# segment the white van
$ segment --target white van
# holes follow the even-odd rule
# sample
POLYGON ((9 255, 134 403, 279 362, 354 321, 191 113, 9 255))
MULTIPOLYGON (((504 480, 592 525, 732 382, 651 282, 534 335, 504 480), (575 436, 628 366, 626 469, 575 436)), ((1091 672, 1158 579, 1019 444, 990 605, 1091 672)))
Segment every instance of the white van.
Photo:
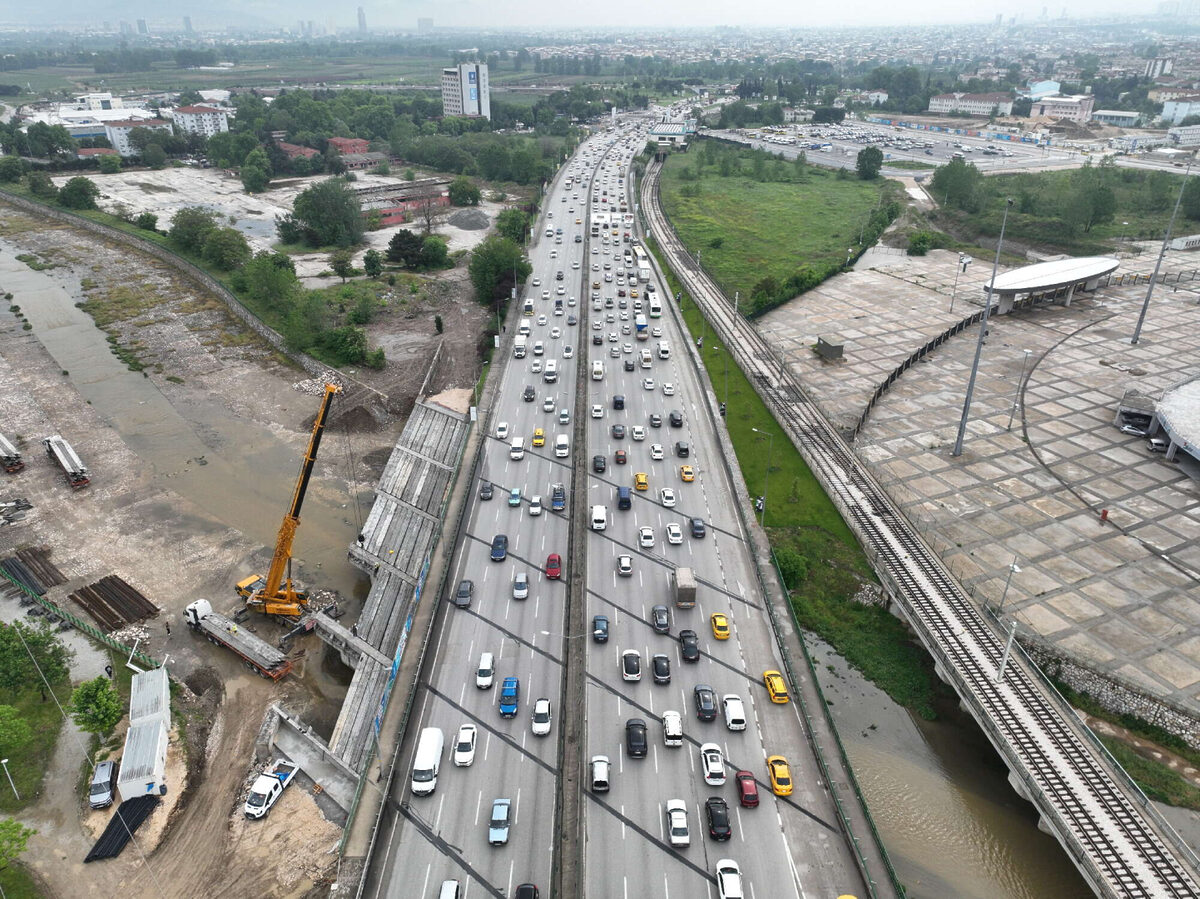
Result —
POLYGON ((591 528, 596 531, 602 531, 606 529, 607 525, 607 508, 603 505, 593 505, 591 513, 591 528))
POLYGON ((459 880, 447 880, 442 882, 441 886, 437 895, 437 899, 460 899, 461 895, 459 880))
POLYGON ((603 380, 604 374, 604 369, 602 361, 597 360, 592 362, 592 375, 591 373, 592 380, 597 381, 603 380))
MULTIPOLYGON (((665 360, 670 358, 670 348, 669 341, 665 340, 660 340, 658 344, 658 354, 659 358, 665 360)), ((535 353, 537 352, 536 345, 535 346, 535 353)))
POLYGON ((510 447, 510 459, 515 461, 523 459, 525 452, 525 441, 523 437, 517 437, 512 440, 510 447))
POLYGON ((480 657, 477 670, 476 679, 476 686, 480 689, 488 689, 492 687, 494 682, 495 669, 494 656, 492 652, 483 652, 480 657))
POLYGON ((444 745, 443 732, 438 728, 431 727, 422 729, 414 759, 411 782, 411 790, 414 795, 430 795, 435 791, 444 745))
POLYGON ((652 357, 651 352, 647 349, 643 349, 641 352, 641 359, 640 364, 642 369, 650 369, 652 366, 652 357))
POLYGON ((520 359, 526 357, 528 338, 524 335, 518 334, 514 342, 513 352, 514 358, 520 359))
POLYGON ((538 356, 542 356, 544 353, 544 345, 543 341, 538 340, 533 345, 533 355, 538 356))
POLYGON ((556 435, 554 450, 555 457, 562 458, 566 458, 569 454, 569 443, 567 435, 563 434, 556 435))
POLYGON ((556 360, 548 360, 545 364, 544 373, 543 371, 544 382, 549 383, 555 383, 558 377, 557 362, 556 360))

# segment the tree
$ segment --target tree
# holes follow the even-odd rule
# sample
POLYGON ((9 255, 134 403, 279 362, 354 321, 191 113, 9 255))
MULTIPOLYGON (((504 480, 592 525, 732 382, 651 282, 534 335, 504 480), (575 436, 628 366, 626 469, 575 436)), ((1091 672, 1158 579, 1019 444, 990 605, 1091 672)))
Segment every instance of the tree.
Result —
POLYGON ((528 223, 528 216, 523 210, 513 207, 502 210, 496 217, 496 230, 502 236, 518 244, 523 244, 528 223))
POLYGON ((170 241, 183 250, 199 254, 203 249, 208 234, 217 227, 215 216, 212 212, 200 207, 185 207, 176 212, 172 218, 169 234, 170 241))
POLYGON ((414 214, 416 218, 423 225, 423 233, 427 236, 431 234, 435 225, 446 213, 446 208, 437 196, 426 196, 417 200, 414 206, 414 214))
POLYGON ((157 230, 157 215, 149 212, 143 212, 136 216, 133 223, 139 228, 144 230, 153 231, 157 230))
POLYGON ((785 585, 789 591, 797 589, 807 576, 809 566, 808 559, 795 550, 789 547, 781 547, 775 554, 777 564, 785 585))
POLYGON ((16 708, 8 705, 0 705, 0 753, 6 757, 19 751, 33 739, 33 731, 29 724, 20 714, 16 708))
POLYGON ((114 174, 120 172, 121 168, 121 159, 119 155, 113 154, 108 154, 99 156, 99 171, 103 174, 114 174))
POLYGON ((166 164, 166 152, 160 144, 156 143, 149 143, 142 152, 141 156, 144 163, 154 169, 160 169, 166 164))
POLYGON ((30 172, 27 178, 28 188, 33 195, 44 199, 51 199, 57 196, 58 190, 49 176, 46 172, 38 170, 30 172))
POLYGON ((302 226, 305 240, 312 246, 326 246, 349 247, 360 243, 364 230, 361 202, 342 179, 331 178, 307 189, 298 195, 293 205, 293 217, 302 226))
POLYGON ((353 255, 349 249, 338 249, 329 255, 330 266, 336 275, 341 277, 343 284, 354 273, 353 262, 353 255))
POLYGON ((1189 178, 1184 188, 1181 203, 1181 209, 1186 217, 1193 220, 1200 219, 1200 180, 1189 178))
POLYGON ((861 180, 872 180, 878 177, 883 164, 883 153, 878 147, 869 146, 858 152, 856 159, 856 170, 861 180))
POLYGON ((14 693, 37 684, 45 700, 45 684, 42 677, 52 685, 66 678, 69 672, 69 664, 75 654, 62 643, 44 622, 35 628, 17 620, 10 625, 0 628, 0 688, 14 693))
POLYGON ((446 266, 448 259, 448 249, 446 241, 437 235, 430 235, 424 239, 420 259, 421 267, 428 269, 442 268, 446 266))
POLYGON ((25 850, 28 839, 38 831, 28 828, 12 818, 7 818, 0 821, 0 870, 4 869, 25 850))
POLYGON ((240 176, 246 193, 259 193, 266 190, 271 176, 271 165, 266 153, 261 147, 257 147, 248 153, 243 162, 240 171, 240 176))
POLYGON ((382 272, 383 268, 383 257, 376 249, 370 249, 364 254, 363 261, 364 269, 368 277, 373 278, 378 278, 382 272))
POLYGON ((936 169, 931 180, 931 186, 934 197, 941 197, 946 205, 954 206, 969 212, 977 211, 981 197, 983 177, 981 173, 975 166, 960 159, 952 159, 949 163, 936 169))
POLYGON ((276 306, 287 306, 297 293, 299 286, 293 261, 286 254, 261 251, 232 274, 232 279, 235 289, 248 293, 253 299, 276 306))
POLYGON ((58 200, 64 207, 81 210, 97 208, 95 201, 99 194, 99 189, 91 179, 83 176, 76 176, 67 181, 58 192, 58 200))
POLYGON ((85 732, 103 736, 110 734, 124 715, 124 704, 108 676, 100 676, 79 685, 72 693, 70 704, 70 712, 75 723, 85 732))
POLYGON ((423 243, 420 237, 412 231, 407 229, 399 229, 390 240, 386 253, 387 260, 401 265, 406 268, 414 268, 418 265, 423 247, 423 243))
POLYGON ((222 227, 211 230, 205 238, 202 252, 205 260, 225 271, 231 271, 242 265, 251 258, 251 250, 245 236, 233 227, 222 227))
POLYGON ((460 175, 454 179, 449 187, 449 198, 451 203, 456 206, 477 206, 481 199, 481 193, 477 186, 466 176, 460 175))
POLYGON ((493 234, 480 243, 472 252, 468 269, 477 297, 481 302, 489 303, 500 296, 505 295, 514 284, 523 282, 532 272, 532 267, 524 257, 520 246, 507 238, 493 234))
POLYGON ((25 171, 25 164, 19 156, 11 155, 0 156, 0 182, 9 183, 14 183, 20 180, 25 171))

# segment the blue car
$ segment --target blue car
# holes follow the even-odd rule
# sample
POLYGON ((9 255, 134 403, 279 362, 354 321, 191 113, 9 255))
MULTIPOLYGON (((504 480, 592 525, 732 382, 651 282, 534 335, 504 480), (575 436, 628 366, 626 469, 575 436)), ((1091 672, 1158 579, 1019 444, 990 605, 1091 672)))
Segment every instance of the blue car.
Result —
POLYGON ((494 537, 491 547, 490 559, 494 562, 500 562, 506 560, 508 545, 508 536, 503 534, 499 534, 494 537))
POLYGON ((499 710, 502 718, 514 718, 517 713, 520 689, 518 677, 510 676, 503 679, 499 700, 499 710))
POLYGON ((561 484, 552 484, 551 507, 552 511, 563 511, 565 508, 565 487, 561 484))

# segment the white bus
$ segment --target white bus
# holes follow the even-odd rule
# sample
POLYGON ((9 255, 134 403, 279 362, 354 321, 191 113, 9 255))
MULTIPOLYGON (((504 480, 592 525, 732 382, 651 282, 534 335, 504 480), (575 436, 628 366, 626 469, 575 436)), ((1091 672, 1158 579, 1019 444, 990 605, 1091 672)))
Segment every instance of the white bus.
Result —
POLYGON ((648 301, 648 313, 650 318, 660 318, 662 314, 662 310, 661 303, 657 295, 651 295, 648 301))

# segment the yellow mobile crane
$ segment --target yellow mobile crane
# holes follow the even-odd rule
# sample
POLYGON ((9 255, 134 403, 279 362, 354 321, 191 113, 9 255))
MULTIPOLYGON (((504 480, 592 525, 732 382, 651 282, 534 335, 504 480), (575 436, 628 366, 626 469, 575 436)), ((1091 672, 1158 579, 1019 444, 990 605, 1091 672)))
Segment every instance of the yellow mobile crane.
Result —
POLYGON ((324 396, 313 426, 311 435, 301 466, 290 507, 280 526, 271 565, 265 578, 261 575, 254 575, 236 583, 237 594, 244 599, 248 607, 269 615, 296 616, 301 614, 308 602, 307 592, 293 590, 290 567, 293 538, 300 523, 300 511, 310 479, 333 396, 341 390, 336 384, 325 384, 324 396))

